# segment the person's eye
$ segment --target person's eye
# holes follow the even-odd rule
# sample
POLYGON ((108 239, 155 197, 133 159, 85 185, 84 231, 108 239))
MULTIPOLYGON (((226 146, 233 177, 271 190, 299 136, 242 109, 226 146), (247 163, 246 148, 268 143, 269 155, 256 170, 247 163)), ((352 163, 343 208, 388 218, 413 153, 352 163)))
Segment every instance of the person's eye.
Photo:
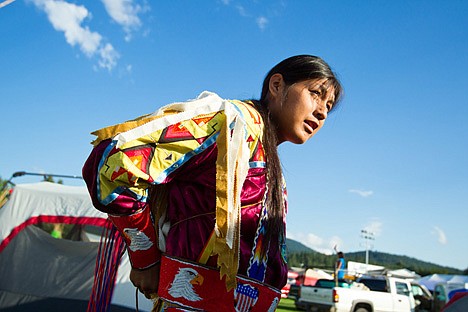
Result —
POLYGON ((329 112, 331 111, 333 107, 333 103, 332 102, 328 102, 326 105, 328 113, 329 112))
POLYGON ((321 92, 318 90, 309 90, 310 93, 314 95, 319 96, 321 95, 321 92))

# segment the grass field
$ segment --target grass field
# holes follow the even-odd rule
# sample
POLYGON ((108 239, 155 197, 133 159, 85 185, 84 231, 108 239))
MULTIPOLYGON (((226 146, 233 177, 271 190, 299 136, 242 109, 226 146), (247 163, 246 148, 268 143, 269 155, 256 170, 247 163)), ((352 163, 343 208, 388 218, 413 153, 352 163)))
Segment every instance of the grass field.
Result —
POLYGON ((295 308, 294 300, 292 299, 281 299, 281 300, 276 311, 279 312, 297 311, 301 311, 295 308))

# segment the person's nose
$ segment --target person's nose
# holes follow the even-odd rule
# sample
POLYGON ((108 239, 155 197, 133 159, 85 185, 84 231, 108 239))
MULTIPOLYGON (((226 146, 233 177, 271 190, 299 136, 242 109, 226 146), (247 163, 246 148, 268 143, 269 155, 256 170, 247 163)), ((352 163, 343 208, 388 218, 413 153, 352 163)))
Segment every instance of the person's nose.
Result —
POLYGON ((321 102, 317 103, 317 106, 314 112, 313 113, 314 117, 315 117, 319 120, 325 120, 327 117, 328 110, 327 109, 325 101, 319 101, 321 102))

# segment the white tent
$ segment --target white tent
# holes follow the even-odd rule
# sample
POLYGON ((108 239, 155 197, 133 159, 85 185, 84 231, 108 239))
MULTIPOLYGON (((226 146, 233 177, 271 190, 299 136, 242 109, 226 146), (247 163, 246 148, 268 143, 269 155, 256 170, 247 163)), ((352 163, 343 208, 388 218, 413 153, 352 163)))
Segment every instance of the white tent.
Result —
MULTIPOLYGON (((94 208, 85 187, 63 185, 46 182, 16 185, 8 202, 0 210, 0 311, 85 311, 90 296, 93 282, 97 251, 99 244, 89 233, 81 230, 81 240, 55 239, 46 232, 35 226, 41 222, 74 224, 82 226, 105 227, 107 223, 107 216, 94 208)), ((110 311, 135 311, 135 289, 129 279, 130 265, 126 253, 119 266, 110 311)), ((140 294, 138 298, 139 311, 150 311, 153 303, 140 294)))
POLYGON ((418 278, 422 277, 421 276, 414 272, 405 268, 404 269, 390 270, 389 270, 385 273, 389 276, 392 276, 400 278, 408 279, 412 280, 418 278))
POLYGON ((417 280, 420 284, 425 286, 431 291, 433 291, 436 285, 436 284, 445 283, 462 284, 466 284, 468 288, 468 277, 467 275, 463 275, 441 274, 433 274, 431 275, 425 276, 417 280))
POLYGON ((355 275, 366 274, 370 272, 382 272, 386 269, 384 268, 386 267, 369 264, 368 264, 352 261, 348 261, 347 264, 347 274, 351 275, 355 275))

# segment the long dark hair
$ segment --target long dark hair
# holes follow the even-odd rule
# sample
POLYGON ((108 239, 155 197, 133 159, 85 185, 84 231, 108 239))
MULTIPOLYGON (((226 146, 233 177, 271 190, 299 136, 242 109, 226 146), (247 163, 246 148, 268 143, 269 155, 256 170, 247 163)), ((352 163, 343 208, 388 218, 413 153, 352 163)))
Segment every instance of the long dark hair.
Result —
POLYGON ((286 85, 289 86, 295 83, 311 79, 321 79, 326 78, 335 91, 335 103, 332 108, 335 108, 342 97, 343 89, 338 79, 326 62, 319 57, 310 55, 297 55, 286 59, 280 62, 269 71, 264 80, 260 100, 252 100, 264 121, 263 146, 266 153, 267 163, 267 183, 268 191, 266 203, 268 214, 268 220, 266 234, 266 238, 268 242, 274 237, 279 234, 285 239, 283 223, 284 213, 284 203, 282 183, 282 173, 280 160, 278 155, 276 131, 275 126, 270 116, 268 107, 269 89, 269 82, 271 77, 277 73, 281 74, 286 85))

